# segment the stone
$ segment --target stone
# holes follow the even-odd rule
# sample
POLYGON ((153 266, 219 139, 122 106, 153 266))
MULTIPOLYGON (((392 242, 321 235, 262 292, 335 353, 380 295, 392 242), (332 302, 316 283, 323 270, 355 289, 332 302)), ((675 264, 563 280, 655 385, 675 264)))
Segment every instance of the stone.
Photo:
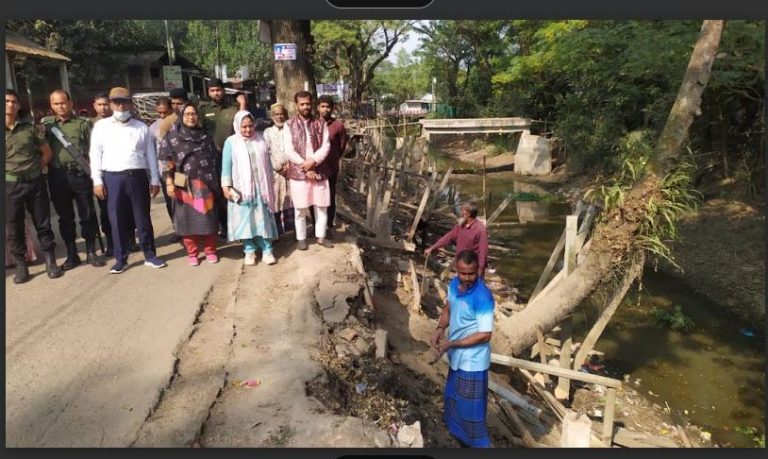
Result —
POLYGON ((367 353, 370 347, 368 342, 364 339, 360 337, 355 340, 353 344, 355 349, 360 353, 356 355, 362 355, 367 353))
POLYGON ((337 333, 337 337, 338 336, 343 339, 350 342, 356 338, 358 334, 357 331, 352 328, 347 328, 337 333))
POLYGON ((393 443, 388 433, 383 431, 378 431, 374 436, 374 442, 377 447, 382 448, 389 448, 393 447, 393 443))
POLYGON ((401 446, 401 447, 420 448, 424 447, 423 437, 422 436, 420 426, 420 421, 416 421, 411 425, 404 426, 399 429, 397 435, 397 439, 401 446))

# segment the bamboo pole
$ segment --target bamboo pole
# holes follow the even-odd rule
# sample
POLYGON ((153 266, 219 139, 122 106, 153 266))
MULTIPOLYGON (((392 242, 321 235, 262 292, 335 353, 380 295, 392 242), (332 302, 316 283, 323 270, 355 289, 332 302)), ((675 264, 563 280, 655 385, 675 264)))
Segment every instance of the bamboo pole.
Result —
POLYGON ((407 242, 412 242, 417 227, 428 201, 431 189, 436 179, 437 174, 435 171, 432 175, 430 180, 425 188, 421 201, 419 208, 417 211, 407 237, 407 242))

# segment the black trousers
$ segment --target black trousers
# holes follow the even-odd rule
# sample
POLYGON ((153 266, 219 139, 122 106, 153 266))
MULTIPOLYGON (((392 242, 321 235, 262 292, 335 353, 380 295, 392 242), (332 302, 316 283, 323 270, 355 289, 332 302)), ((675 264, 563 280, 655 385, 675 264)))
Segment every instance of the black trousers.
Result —
POLYGON ((112 232, 115 259, 119 262, 126 263, 128 258, 130 242, 133 237, 134 223, 138 233, 141 249, 147 259, 155 257, 154 233, 150 216, 150 205, 149 182, 146 171, 142 169, 136 169, 131 171, 119 172, 104 172, 104 182, 107 192, 107 202, 112 232))
POLYGON ((336 186, 338 178, 338 172, 334 173, 328 179, 330 191, 330 204, 328 208, 328 227, 330 228, 334 226, 336 209, 336 186))
POLYGON ((30 213, 43 251, 50 252, 54 250, 55 246, 54 234, 51 228, 50 219, 50 202, 45 181, 41 176, 30 181, 6 182, 5 197, 5 222, 9 229, 7 242, 13 254, 24 257, 26 253, 26 245, 24 228, 25 210, 30 213))
MULTIPOLYGON (((227 214, 228 206, 227 199, 224 197, 223 192, 219 191, 215 193, 215 202, 217 214, 220 225, 220 232, 226 235, 228 226, 227 214)), ((220 180, 222 172, 222 153, 219 153, 216 164, 216 168, 218 180, 220 180)))
POLYGON ((102 200, 97 198, 96 201, 98 205, 99 211, 99 220, 101 229, 105 236, 109 244, 111 245, 111 234, 112 236, 111 225, 109 219, 109 215, 107 207, 107 200, 102 200))
POLYGON ((87 241, 94 241, 98 230, 98 223, 94 201, 92 179, 84 172, 55 168, 50 168, 48 181, 51 200, 59 217, 59 225, 61 237, 66 244, 74 243, 77 238, 75 220, 75 204, 80 221, 81 236, 87 241))

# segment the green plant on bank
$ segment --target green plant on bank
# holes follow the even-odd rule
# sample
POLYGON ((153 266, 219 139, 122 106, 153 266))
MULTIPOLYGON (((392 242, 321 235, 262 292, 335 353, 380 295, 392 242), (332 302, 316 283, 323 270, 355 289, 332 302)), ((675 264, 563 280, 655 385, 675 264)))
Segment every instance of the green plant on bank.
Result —
MULTIPOLYGON (((659 191, 660 198, 651 197, 645 205, 642 221, 634 241, 636 246, 654 257, 656 262, 665 260, 680 270, 683 269, 674 261, 669 242, 679 240, 678 221, 681 216, 696 209, 702 195, 694 189, 692 183, 693 165, 690 148, 687 155, 682 156, 676 167, 662 179, 659 191)), ((613 177, 609 184, 588 190, 585 196, 587 200, 600 203, 603 208, 602 216, 607 215, 613 210, 622 205, 633 185, 643 173, 652 152, 649 131, 635 131, 625 136, 619 148, 621 161, 619 173, 613 177)))
POLYGON ((734 428, 734 432, 735 431, 749 437, 752 437, 752 441, 754 442, 756 447, 762 448, 766 448, 765 439, 765 433, 761 434, 757 428, 751 426, 743 427, 738 426, 734 428))
POLYGON ((675 305, 671 311, 656 307, 652 308, 650 312, 651 316, 657 324, 659 326, 666 327, 679 332, 686 333, 691 333, 695 328, 695 322, 684 314, 680 305, 675 305))

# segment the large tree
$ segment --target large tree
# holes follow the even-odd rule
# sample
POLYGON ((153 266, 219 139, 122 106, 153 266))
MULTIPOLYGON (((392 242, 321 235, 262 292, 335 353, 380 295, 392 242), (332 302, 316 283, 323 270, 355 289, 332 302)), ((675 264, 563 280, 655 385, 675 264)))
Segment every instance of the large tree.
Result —
POLYGON ((664 193, 669 182, 668 177, 674 172, 691 124, 700 110, 702 93, 708 82, 712 66, 716 56, 724 23, 710 20, 704 22, 677 95, 662 132, 656 143, 646 168, 618 205, 606 210, 605 220, 595 228, 590 249, 585 261, 548 293, 537 299, 521 312, 508 318, 502 318, 494 335, 494 350, 506 354, 519 354, 536 342, 538 330, 547 332, 559 323, 598 288, 601 283, 625 271, 640 272, 632 267, 644 258, 648 236, 642 232, 649 227, 648 222, 661 222, 669 216, 654 212, 667 198, 664 193))
POLYGON ((326 75, 338 79, 344 78, 350 89, 350 110, 354 113, 358 113, 358 107, 369 89, 377 68, 390 54, 395 45, 406 37, 411 28, 411 22, 400 20, 335 20, 333 21, 319 21, 313 24, 313 32, 317 45, 316 64, 327 72, 326 75))
POLYGON ((316 97, 316 86, 314 72, 311 61, 314 50, 314 42, 311 32, 311 25, 309 20, 269 20, 271 43, 287 43, 296 45, 296 60, 273 60, 277 101, 286 105, 291 115, 295 114, 294 95, 301 90, 307 90, 316 97))

